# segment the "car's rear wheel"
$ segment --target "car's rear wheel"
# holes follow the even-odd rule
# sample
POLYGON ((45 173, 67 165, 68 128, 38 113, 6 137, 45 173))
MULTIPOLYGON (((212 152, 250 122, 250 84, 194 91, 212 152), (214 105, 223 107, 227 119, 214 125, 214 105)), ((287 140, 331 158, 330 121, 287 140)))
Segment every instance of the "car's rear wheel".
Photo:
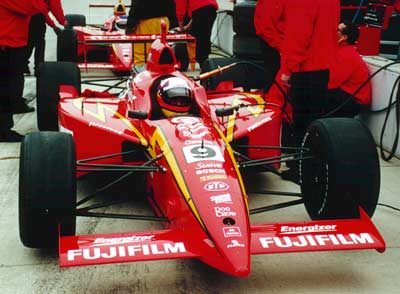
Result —
POLYGON ((57 37, 57 61, 64 61, 77 62, 78 60, 78 39, 77 34, 74 30, 68 29, 64 29, 66 30, 61 30, 57 37))
POLYGON ((65 16, 67 23, 68 23, 67 28, 71 28, 74 26, 86 26, 86 19, 85 15, 75 14, 66 14, 65 16))
POLYGON ((240 63, 235 66, 227 70, 213 76, 212 76, 206 80, 202 81, 202 85, 208 90, 215 90, 222 81, 233 81, 235 87, 242 87, 246 90, 255 89, 261 89, 265 87, 266 83, 266 75, 263 69, 263 62, 261 61, 247 60, 235 58, 209 58, 202 64, 202 73, 208 72, 234 63, 240 63))
POLYGON ((75 235, 76 221, 75 211, 76 203, 76 159, 74 142, 70 134, 53 132, 35 132, 27 135, 22 142, 20 156, 19 189, 19 221, 20 239, 25 246, 33 248, 53 248, 57 246, 59 229, 61 235, 75 235))
POLYGON ((310 150, 302 154, 305 156, 311 155, 313 159, 305 159, 300 161, 300 183, 306 209, 312 219, 359 218, 359 205, 366 211, 369 216, 373 215, 378 201, 380 186, 380 172, 378 155, 374 141, 369 131, 360 121, 350 118, 329 118, 314 121, 309 127, 303 140, 302 147, 310 150))
POLYGON ((60 85, 69 85, 75 87, 79 95, 81 91, 81 84, 80 71, 78 67, 75 63, 67 62, 46 62, 39 65, 38 71, 37 82, 37 122, 39 130, 44 131, 58 131, 58 104, 60 99, 59 90, 60 85))

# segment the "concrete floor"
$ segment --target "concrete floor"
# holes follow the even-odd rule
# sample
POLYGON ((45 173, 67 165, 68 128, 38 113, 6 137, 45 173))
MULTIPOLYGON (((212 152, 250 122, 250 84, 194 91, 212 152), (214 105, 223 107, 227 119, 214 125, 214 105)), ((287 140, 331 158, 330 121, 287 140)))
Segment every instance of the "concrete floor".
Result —
MULTIPOLYGON (((400 225, 400 212, 383 206, 378 206, 373 219, 387 243, 387 251, 382 254, 372 251, 344 251, 334 252, 267 255, 252 256, 252 271, 249 277, 240 279, 225 275, 195 260, 178 260, 121 264, 74 268, 60 270, 58 266, 58 257, 56 253, 34 250, 23 247, 19 239, 18 224, 18 181, 19 143, 8 144, 0 143, 0 228, 0 293, 168 293, 321 293, 397 293, 400 288, 400 225)), ((111 220, 84 218, 78 218, 78 234, 139 230, 160 229, 160 224, 152 222, 111 220)), ((381 162, 382 184, 379 202, 400 208, 400 160, 394 159, 390 162, 381 162)), ((252 222, 300 221, 309 219, 303 206, 296 206, 251 217, 252 222)), ((272 190, 280 190, 298 192, 298 187, 271 174, 262 174, 252 181, 258 185, 272 190)), ((22 133, 36 131, 36 113, 15 115, 15 129, 22 133)), ((139 202, 115 207, 113 212, 152 213, 146 203, 139 202)), ((87 1, 67 1, 63 0, 66 13, 87 13, 87 1)), ((276 202, 276 198, 269 198, 259 195, 251 195, 251 208, 276 202)), ((54 60, 55 52, 55 36, 49 29, 47 47, 47 60, 54 60)), ((27 76, 24 96, 28 98, 35 98, 35 79, 27 76)), ((81 194, 95 187, 95 182, 83 181, 80 190, 81 194)), ((112 1, 97 1, 106 3, 112 1)), ((35 105, 35 99, 30 104, 35 105)))

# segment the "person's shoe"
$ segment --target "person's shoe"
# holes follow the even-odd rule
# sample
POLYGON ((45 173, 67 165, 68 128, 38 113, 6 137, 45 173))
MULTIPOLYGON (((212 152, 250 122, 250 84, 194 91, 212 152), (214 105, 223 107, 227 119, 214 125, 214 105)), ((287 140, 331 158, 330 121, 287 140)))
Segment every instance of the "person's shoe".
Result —
POLYGON ((35 108, 24 103, 19 103, 21 104, 14 105, 12 111, 13 114, 16 114, 27 113, 35 111, 35 108))
POLYGON ((11 142, 9 143, 16 142, 20 142, 23 140, 24 136, 12 130, 7 130, 9 131, 0 132, 0 142, 11 142))
POLYGON ((26 75, 30 75, 31 74, 30 70, 28 66, 26 66, 23 71, 24 74, 26 75))
POLYGON ((297 184, 301 183, 300 182, 298 169, 292 168, 285 171, 281 172, 281 178, 285 180, 291 181, 297 184))

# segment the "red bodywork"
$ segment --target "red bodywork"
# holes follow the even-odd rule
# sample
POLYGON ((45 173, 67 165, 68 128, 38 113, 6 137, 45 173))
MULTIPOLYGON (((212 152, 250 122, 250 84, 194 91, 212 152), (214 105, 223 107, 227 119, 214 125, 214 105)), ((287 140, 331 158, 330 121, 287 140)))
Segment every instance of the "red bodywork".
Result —
MULTIPOLYGON (((214 92, 207 93, 205 89, 176 69, 177 65, 171 47, 166 43, 166 32, 153 43, 147 63, 147 70, 134 77, 125 93, 118 98, 94 98, 80 97, 74 88, 62 85, 60 93, 59 116, 60 130, 72 133, 76 144, 78 160, 122 152, 123 142, 131 142, 143 148, 151 158, 159 157, 157 163, 164 171, 147 173, 147 190, 150 202, 158 216, 167 218, 164 231, 132 232, 102 235, 60 237, 60 263, 61 267, 175 258, 196 258, 228 274, 241 277, 249 275, 251 254, 352 249, 375 249, 383 251, 385 247, 384 241, 368 217, 361 211, 362 219, 348 220, 314 221, 282 224, 250 224, 248 198, 232 147, 234 142, 244 142, 248 145, 259 145, 280 146, 280 135, 282 115, 280 109, 273 104, 262 105, 264 97, 262 92, 245 93, 240 91, 214 92), (197 106, 193 115, 165 118, 157 116, 157 108, 152 97, 157 81, 166 76, 176 76, 187 80, 193 90, 197 106), (222 118, 216 116, 215 109, 235 105, 240 103, 261 105, 243 107, 233 114, 222 118), (149 113, 147 119, 130 118, 127 112, 136 110, 149 113), (174 61, 160 64, 160 59, 169 54, 174 61)), ((252 159, 278 156, 281 151, 266 149, 249 149, 245 155, 252 159)), ((95 163, 107 163, 133 165, 141 162, 124 162, 121 155, 110 158, 100 159, 95 163)))
MULTIPOLYGON (((124 17, 119 14, 112 14, 105 22, 103 26, 90 25, 83 27, 76 26, 72 29, 77 33, 78 45, 78 66, 82 69, 107 69, 117 73, 120 72, 130 72, 134 63, 133 56, 133 48, 132 44, 155 40, 157 36, 153 35, 126 35, 125 30, 117 27, 116 22, 117 18, 124 17), (121 39, 121 43, 115 43, 116 39, 121 39)), ((172 34, 167 37, 168 41, 179 42, 195 42, 195 38, 188 34, 172 34)), ((114 7, 110 5, 104 5, 102 6, 114 7)))

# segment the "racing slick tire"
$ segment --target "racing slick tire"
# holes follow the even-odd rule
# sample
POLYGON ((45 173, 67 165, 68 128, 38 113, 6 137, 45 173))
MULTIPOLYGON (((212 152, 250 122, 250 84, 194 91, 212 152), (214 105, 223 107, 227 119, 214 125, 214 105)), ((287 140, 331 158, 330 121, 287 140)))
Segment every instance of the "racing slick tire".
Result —
POLYGON ((85 15, 75 14, 67 14, 66 13, 65 18, 68 23, 68 24, 66 27, 66 28, 71 29, 75 26, 86 26, 86 19, 85 15))
POLYGON ((68 29, 64 29, 66 30, 61 30, 59 34, 57 36, 57 61, 64 61, 77 62, 78 60, 78 41, 77 34, 74 30, 68 29))
POLYGON ((359 217, 359 205, 372 217, 378 202, 380 186, 380 172, 378 155, 374 141, 369 131, 363 123, 358 120, 350 118, 328 118, 314 121, 308 128, 303 140, 302 148, 307 148, 310 152, 303 153, 302 157, 312 155, 311 159, 300 160, 300 184, 306 209, 311 219, 342 219, 359 217))
POLYGON ((58 243, 59 226, 61 235, 75 235, 76 223, 75 209, 76 205, 76 158, 74 141, 70 134, 54 132, 35 132, 27 135, 22 142, 20 154, 19 193, 19 221, 20 239, 25 246, 33 248, 55 248, 58 243))
POLYGON ((238 62, 242 62, 242 63, 228 70, 221 73, 215 75, 201 82, 204 87, 208 90, 216 90, 220 82, 227 81, 234 81, 234 87, 242 87, 246 90, 253 89, 261 89, 265 87, 266 81, 266 75, 263 69, 263 61, 250 60, 246 60, 235 58, 209 58, 203 63, 202 68, 202 73, 208 72, 233 63, 238 62), (257 66, 252 66, 253 62, 257 66))
POLYGON ((254 23, 254 14, 257 1, 245 1, 236 4, 233 9, 233 30, 236 34, 244 36, 256 36, 255 28, 254 23))
POLYGON ((75 87, 78 93, 81 94, 81 82, 80 71, 76 63, 66 62, 47 62, 39 64, 38 73, 36 84, 37 94, 37 124, 40 131, 58 131, 58 105, 60 97, 59 94, 59 85, 69 85, 75 87))

